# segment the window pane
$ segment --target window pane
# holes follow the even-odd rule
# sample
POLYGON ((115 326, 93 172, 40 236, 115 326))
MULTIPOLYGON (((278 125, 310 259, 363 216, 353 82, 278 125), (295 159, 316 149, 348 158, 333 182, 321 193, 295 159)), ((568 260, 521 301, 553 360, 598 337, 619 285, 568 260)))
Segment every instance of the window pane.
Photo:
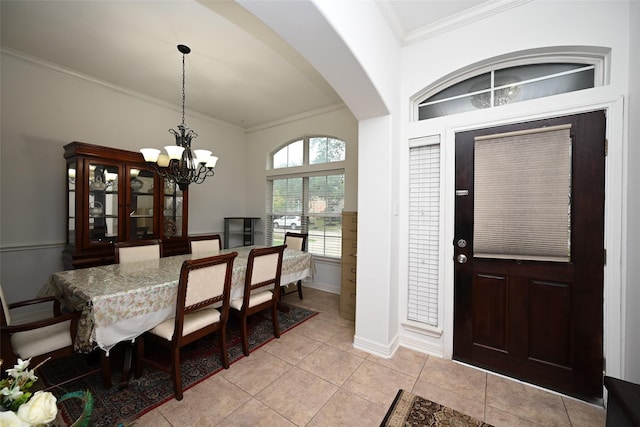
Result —
POLYGON ((303 141, 301 140, 292 143, 284 147, 277 152, 273 156, 273 168, 283 168, 303 165, 303 141))
POLYGON ((284 215, 291 214, 302 214, 302 178, 290 178, 288 179, 277 179, 273 181, 273 212, 284 215))
POLYGON ((338 139, 326 137, 311 137, 309 144, 309 152, 310 150, 309 160, 310 164, 318 164, 345 160, 345 142, 338 139))
POLYGON ((566 262, 570 261, 570 205, 571 183, 571 145, 570 128, 557 126, 524 132, 516 132, 476 138, 474 170, 474 256, 486 258, 510 258, 530 260, 544 260, 566 262))
POLYGON ((288 146, 287 146, 278 151, 273 157, 273 167, 276 168, 282 168, 287 167, 288 157, 288 146))

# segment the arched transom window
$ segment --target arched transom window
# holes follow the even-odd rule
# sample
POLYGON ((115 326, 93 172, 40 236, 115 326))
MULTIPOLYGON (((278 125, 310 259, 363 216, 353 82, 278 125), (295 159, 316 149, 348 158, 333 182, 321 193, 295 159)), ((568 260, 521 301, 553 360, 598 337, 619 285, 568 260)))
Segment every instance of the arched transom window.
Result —
POLYGON ((556 53, 552 55, 531 57, 525 56, 494 63, 489 66, 475 67, 467 71, 462 71, 444 79, 416 98, 417 120, 423 120, 481 109, 494 108, 509 104, 565 93, 587 89, 602 85, 604 80, 604 54, 597 55, 591 52, 582 54, 560 55, 556 53))

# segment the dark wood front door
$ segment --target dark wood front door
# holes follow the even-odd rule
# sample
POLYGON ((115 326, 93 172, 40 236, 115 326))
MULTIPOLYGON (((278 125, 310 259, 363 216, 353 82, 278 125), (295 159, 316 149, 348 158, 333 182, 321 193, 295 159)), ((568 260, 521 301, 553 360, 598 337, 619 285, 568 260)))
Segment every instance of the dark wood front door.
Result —
MULTIPOLYGON (((571 395, 588 399, 602 398, 603 346, 603 302, 604 234, 605 118, 603 110, 588 113, 466 132, 456 134, 456 180, 454 253, 455 273, 454 320, 454 359, 571 395), (479 212, 474 210, 474 199, 481 189, 474 185, 481 180, 474 172, 478 142, 488 135, 517 135, 558 125, 570 125, 569 136, 565 140, 570 153, 567 158, 570 175, 567 179, 567 248, 566 259, 548 260, 544 257, 509 255, 497 256, 479 256, 474 244, 474 227, 478 227, 479 212)), ((517 182, 520 174, 516 172, 506 179, 517 182)), ((500 160, 496 159, 494 168, 501 168, 500 160)), ((551 172, 546 178, 556 179, 551 172)))

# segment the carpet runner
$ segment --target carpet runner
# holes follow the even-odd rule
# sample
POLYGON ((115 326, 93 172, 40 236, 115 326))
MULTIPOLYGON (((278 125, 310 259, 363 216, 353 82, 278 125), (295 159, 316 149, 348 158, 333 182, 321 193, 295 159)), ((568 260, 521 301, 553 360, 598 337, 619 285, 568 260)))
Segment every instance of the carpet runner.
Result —
POLYGON ((492 427, 492 426, 477 419, 421 397, 405 391, 401 389, 398 392, 395 399, 382 422, 380 427, 417 426, 415 427, 430 426, 438 427, 443 426, 468 427, 492 427))

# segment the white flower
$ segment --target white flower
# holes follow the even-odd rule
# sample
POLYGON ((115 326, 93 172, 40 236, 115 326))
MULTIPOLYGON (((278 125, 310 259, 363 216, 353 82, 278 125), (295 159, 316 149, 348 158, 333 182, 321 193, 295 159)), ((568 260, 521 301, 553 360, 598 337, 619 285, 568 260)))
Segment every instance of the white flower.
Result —
POLYGON ((23 393, 20 389, 20 388, 14 385, 10 386, 12 387, 5 387, 0 390, 0 395, 5 396, 6 396, 8 400, 13 401, 20 397, 23 393))
POLYGON ((19 378, 22 374, 22 373, 29 365, 31 359, 30 358, 24 361, 18 357, 18 361, 16 365, 12 368, 6 370, 7 373, 11 376, 15 378, 19 378))
POLYGON ((6 411, 4 412, 0 412, 0 427, 31 427, 30 424, 22 420, 12 411, 6 411))
POLYGON ((32 425, 38 425, 47 424, 53 422, 57 414, 56 398, 49 392, 37 391, 28 402, 19 407, 17 414, 20 419, 32 425))

